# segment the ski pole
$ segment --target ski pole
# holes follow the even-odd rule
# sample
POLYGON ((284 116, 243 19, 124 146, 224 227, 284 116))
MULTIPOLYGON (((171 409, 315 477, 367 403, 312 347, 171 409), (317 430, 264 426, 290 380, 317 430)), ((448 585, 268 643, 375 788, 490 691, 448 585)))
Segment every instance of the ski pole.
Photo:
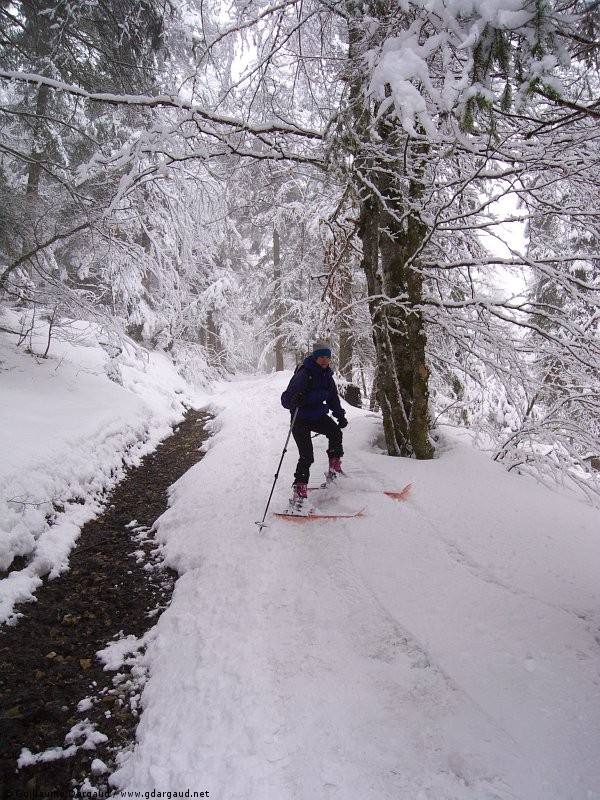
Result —
POLYGON ((259 526, 259 529, 262 533, 262 529, 267 526, 264 521, 266 517, 278 477, 285 454, 287 451, 287 447, 298 412, 298 406, 294 412, 292 418, 291 423, 284 446, 274 479, 273 485, 269 496, 262 520, 254 523, 259 526))

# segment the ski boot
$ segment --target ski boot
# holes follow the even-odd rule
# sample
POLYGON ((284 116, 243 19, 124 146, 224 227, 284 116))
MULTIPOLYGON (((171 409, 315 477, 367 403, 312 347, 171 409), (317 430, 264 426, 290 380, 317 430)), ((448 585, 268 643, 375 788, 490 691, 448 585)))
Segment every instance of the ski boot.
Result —
POLYGON ((330 486, 337 480, 339 476, 344 474, 342 470, 341 461, 341 457, 330 457, 328 470, 325 474, 326 480, 322 488, 326 488, 330 486))
POLYGON ((287 513, 291 514, 300 515, 307 514, 308 510, 305 506, 308 496, 306 483, 298 482, 293 484, 293 494, 289 502, 289 508, 287 513))

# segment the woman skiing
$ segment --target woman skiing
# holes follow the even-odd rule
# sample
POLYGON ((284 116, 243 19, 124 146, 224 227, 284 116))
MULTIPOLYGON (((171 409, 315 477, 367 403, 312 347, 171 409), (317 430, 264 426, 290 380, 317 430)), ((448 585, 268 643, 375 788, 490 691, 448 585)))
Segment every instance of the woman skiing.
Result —
POLYGON ((345 413, 341 406, 339 397, 330 367, 331 351, 329 345, 323 342, 316 342, 313 347, 313 352, 296 371, 281 399, 281 404, 293 414, 298 409, 292 431, 299 453, 299 458, 294 476, 292 504, 299 509, 306 498, 311 464, 315 461, 311 433, 324 434, 328 440, 329 469, 327 475, 327 482, 334 480, 341 472, 341 459, 343 455, 342 430, 348 424, 345 413), (337 419, 337 425, 329 414, 330 410, 337 419))

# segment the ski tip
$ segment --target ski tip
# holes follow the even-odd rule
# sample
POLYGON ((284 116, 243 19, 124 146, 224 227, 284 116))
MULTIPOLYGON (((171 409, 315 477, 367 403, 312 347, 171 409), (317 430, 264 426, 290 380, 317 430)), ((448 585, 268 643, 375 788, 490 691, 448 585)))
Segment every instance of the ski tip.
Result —
POLYGON ((400 492, 386 491, 383 493, 387 496, 397 501, 402 501, 407 499, 410 494, 412 488, 412 484, 407 484, 400 492))

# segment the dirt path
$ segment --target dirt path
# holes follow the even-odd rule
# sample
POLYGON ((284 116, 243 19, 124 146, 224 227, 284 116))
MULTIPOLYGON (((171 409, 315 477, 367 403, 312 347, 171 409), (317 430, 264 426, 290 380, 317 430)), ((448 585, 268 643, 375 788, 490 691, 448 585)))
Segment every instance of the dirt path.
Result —
POLYGON ((176 575, 162 566, 150 531, 155 520, 167 509, 167 488, 202 457, 198 447, 207 437, 203 427, 209 416, 191 410, 178 428, 115 488, 103 515, 85 526, 70 559, 70 570, 55 581, 46 582, 37 593, 37 602, 23 605, 18 609, 24 615, 17 626, 0 628, 0 797, 40 797, 52 791, 54 797, 73 797, 87 775, 106 797, 105 777, 112 771, 115 753, 133 742, 137 720, 136 708, 144 676, 132 676, 126 667, 116 672, 105 672, 95 653, 120 634, 140 636, 154 625, 162 609, 168 604, 176 575), (34 755, 52 748, 72 748, 77 746, 74 754, 17 768, 17 760, 25 747, 34 755), (108 738, 89 750, 84 744, 99 738, 97 732, 108 738), (109 768, 103 778, 101 761, 109 768))

